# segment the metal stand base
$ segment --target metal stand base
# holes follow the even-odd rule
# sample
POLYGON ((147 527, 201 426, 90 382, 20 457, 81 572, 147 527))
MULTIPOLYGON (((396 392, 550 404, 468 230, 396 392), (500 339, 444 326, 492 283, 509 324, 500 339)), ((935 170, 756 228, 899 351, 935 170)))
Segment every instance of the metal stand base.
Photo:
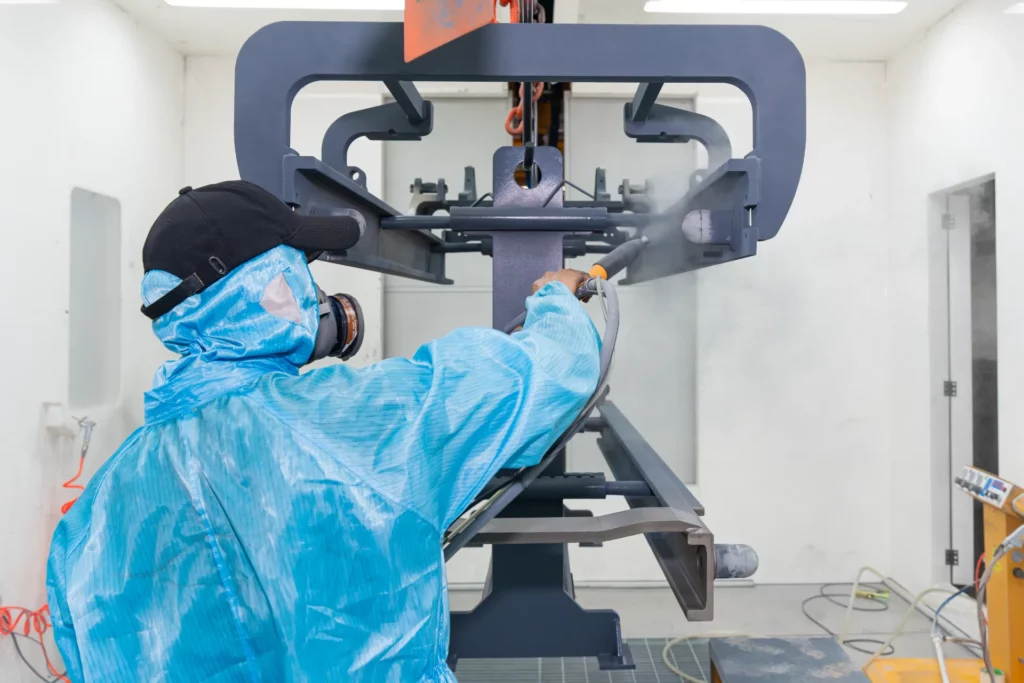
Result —
MULTIPOLYGON (((631 654, 622 639, 619 615, 614 610, 586 610, 576 603, 566 544, 492 545, 492 557, 482 601, 470 612, 451 612, 451 631, 449 649, 449 665, 462 658, 597 657, 602 669, 634 668, 631 654)), ((518 500, 504 510, 499 518, 557 517, 565 510, 562 500, 518 500)), ((565 466, 564 453, 553 461, 551 469, 562 472, 565 466)))
POLYGON ((607 655, 599 655, 598 659, 600 670, 631 670, 636 668, 630 648, 627 643, 621 643, 622 650, 621 654, 617 656, 607 655))
POLYGON ((471 612, 452 612, 451 617, 451 637, 448 662, 451 667, 462 658, 597 657, 601 670, 634 669, 635 665, 628 645, 622 642, 619 615, 611 610, 586 610, 560 591, 540 591, 529 595, 504 595, 495 600, 483 602, 471 612), (533 619, 534 614, 544 614, 544 619, 533 619))
POLYGON ((495 557, 483 600, 473 611, 452 613, 449 664, 452 668, 459 658, 597 657, 602 669, 633 669, 634 665, 630 650, 622 640, 619 615, 613 610, 585 610, 574 600, 572 583, 564 545, 494 546, 495 557), (562 580, 547 581, 545 575, 556 569, 563 574, 562 580), (534 567, 535 572, 517 572, 508 565, 520 565, 534 567))

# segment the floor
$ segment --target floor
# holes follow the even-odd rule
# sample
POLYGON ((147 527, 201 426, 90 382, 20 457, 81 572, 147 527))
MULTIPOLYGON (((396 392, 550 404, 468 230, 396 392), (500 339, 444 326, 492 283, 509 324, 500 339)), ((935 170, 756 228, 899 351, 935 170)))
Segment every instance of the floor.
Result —
MULTIPOLYGON (((529 660, 460 660, 456 673, 460 683, 502 682, 565 683, 604 681, 611 683, 671 683, 679 680, 662 663, 662 651, 669 639, 684 635, 695 637, 673 647, 669 654, 679 669, 696 678, 707 680, 708 665, 706 637, 715 635, 790 636, 827 636, 801 612, 801 605, 806 599, 821 594, 819 585, 760 585, 756 586, 726 586, 715 590, 715 622, 693 624, 687 621, 667 588, 579 589, 576 598, 586 608, 611 608, 617 610, 621 619, 624 637, 629 641, 637 666, 636 671, 600 672, 596 660, 569 659, 529 660)), ((854 612, 849 633, 855 637, 885 640, 898 625, 910 604, 892 594, 887 611, 854 612)), ((904 632, 894 643, 896 658, 935 657, 930 635, 931 621, 920 613, 913 613, 904 632)), ((845 611, 824 599, 815 599, 806 605, 809 614, 836 633, 841 629, 845 611)), ((469 591, 455 591, 451 597, 451 609, 469 609, 479 600, 479 594, 469 591)), ((971 658, 970 652, 951 644, 946 650, 947 658, 971 658)), ((867 661, 869 655, 847 648, 850 658, 859 666, 867 661)), ((861 646, 872 651, 879 646, 866 643, 861 646)), ((834 589, 841 592, 849 586, 834 589)))

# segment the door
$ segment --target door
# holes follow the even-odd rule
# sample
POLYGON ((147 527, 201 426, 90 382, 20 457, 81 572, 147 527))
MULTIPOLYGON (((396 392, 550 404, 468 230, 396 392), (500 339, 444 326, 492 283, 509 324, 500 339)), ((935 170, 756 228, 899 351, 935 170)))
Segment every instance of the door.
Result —
POLYGON ((995 180, 989 180, 947 194, 945 200, 946 212, 941 224, 945 235, 945 372, 942 389, 946 407, 947 426, 944 445, 948 464, 948 543, 945 561, 949 568, 951 583, 961 586, 972 584, 975 564, 983 549, 982 506, 972 498, 953 489, 952 481, 967 464, 998 474, 998 371, 995 200, 995 180))

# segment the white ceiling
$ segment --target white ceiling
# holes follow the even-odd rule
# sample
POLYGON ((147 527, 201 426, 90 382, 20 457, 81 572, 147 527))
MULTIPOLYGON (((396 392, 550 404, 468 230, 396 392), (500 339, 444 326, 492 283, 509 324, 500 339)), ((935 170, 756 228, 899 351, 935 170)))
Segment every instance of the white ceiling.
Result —
POLYGON ((581 0, 581 21, 588 23, 692 23, 715 24, 763 24, 779 30, 793 40, 806 57, 851 61, 883 61, 913 42, 931 27, 961 4, 964 0, 908 0, 909 6, 900 14, 884 16, 768 16, 650 14, 643 12, 643 0, 581 0))
MULTIPOLYGON (((588 23, 756 23, 772 26, 789 36, 807 57, 841 60, 884 60, 915 39, 960 4, 963 0, 909 0, 910 6, 899 15, 872 17, 759 16, 713 15, 700 16, 644 13, 642 0, 555 0, 560 22, 564 15, 559 4, 579 7, 580 21, 588 23)), ((401 12, 295 11, 190 8, 168 6, 163 0, 115 0, 119 5, 141 23, 154 29, 178 50, 186 54, 235 54, 245 39, 263 25, 281 20, 358 21, 400 21, 401 12)))

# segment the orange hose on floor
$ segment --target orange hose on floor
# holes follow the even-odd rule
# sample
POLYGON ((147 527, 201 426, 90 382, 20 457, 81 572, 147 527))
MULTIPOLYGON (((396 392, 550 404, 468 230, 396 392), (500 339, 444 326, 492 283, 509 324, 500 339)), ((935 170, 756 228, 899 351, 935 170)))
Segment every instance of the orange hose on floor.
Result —
POLYGON ((67 676, 57 671, 50 659, 43 640, 44 634, 51 628, 48 605, 44 605, 38 610, 31 610, 27 608, 16 606, 0 606, 0 637, 8 635, 20 635, 15 633, 20 622, 25 619, 21 635, 31 638, 35 637, 38 641, 49 673, 64 683, 71 683, 67 676))
MULTIPOLYGON (((50 660, 43 636, 52 626, 48 604, 44 604, 40 609, 34 610, 19 606, 10 606, 0 605, 0 637, 20 635, 37 640, 40 646, 48 672, 56 679, 64 683, 72 683, 65 673, 58 672, 50 660), (23 619, 22 634, 15 633, 23 619)), ((73 477, 63 483, 63 489, 83 491, 85 487, 75 482, 82 476, 85 458, 85 449, 80 457, 77 471, 73 477)), ((62 505, 60 509, 62 514, 66 514, 78 499, 77 496, 62 505)))

